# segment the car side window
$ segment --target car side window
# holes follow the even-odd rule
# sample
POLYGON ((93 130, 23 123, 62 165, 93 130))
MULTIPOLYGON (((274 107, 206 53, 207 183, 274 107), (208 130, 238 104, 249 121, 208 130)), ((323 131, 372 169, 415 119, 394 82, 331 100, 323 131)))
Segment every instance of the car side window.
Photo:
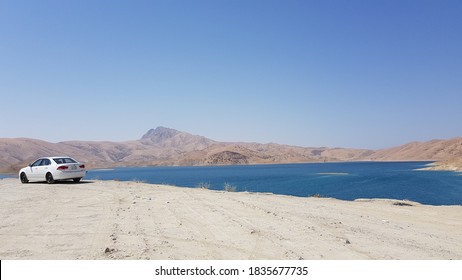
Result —
POLYGON ((44 160, 40 159, 36 161, 30 166, 40 166, 42 161, 44 160))
POLYGON ((42 166, 47 166, 51 164, 50 160, 48 159, 43 159, 41 163, 42 166))

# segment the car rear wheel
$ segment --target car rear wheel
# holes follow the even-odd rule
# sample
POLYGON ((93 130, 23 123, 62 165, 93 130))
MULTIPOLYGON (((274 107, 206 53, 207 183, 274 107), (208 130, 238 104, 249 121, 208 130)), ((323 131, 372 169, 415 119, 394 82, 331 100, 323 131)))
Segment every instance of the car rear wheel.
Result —
POLYGON ((22 181, 20 182, 24 184, 29 182, 29 181, 26 174, 24 172, 20 174, 20 179, 22 181))
POLYGON ((76 183, 81 182, 79 181, 83 178, 75 178, 72 180, 76 183))
POLYGON ((46 182, 49 184, 53 184, 55 181, 52 174, 51 173, 47 173, 46 176, 46 182))

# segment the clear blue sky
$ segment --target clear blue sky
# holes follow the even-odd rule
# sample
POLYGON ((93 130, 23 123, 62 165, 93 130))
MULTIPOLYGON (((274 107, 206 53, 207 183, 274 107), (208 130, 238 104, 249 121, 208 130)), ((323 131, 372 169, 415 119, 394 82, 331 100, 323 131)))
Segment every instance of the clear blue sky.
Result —
POLYGON ((104 140, 117 141, 138 139, 150 128, 165 126, 222 141, 272 142, 304 146, 384 148, 416 140, 421 141, 462 136, 462 1, 408 1, 404 0, 326 1, 263 0, 155 1, 98 1, 94 0, 64 1, 32 1, 12 0, 0 2, 0 137, 30 137, 54 142, 68 140, 104 140))

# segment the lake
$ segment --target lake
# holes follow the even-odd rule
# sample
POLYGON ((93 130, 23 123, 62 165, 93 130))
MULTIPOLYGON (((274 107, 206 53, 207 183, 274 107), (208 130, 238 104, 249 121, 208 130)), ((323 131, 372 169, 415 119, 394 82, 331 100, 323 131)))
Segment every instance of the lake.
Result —
POLYGON ((171 167, 133 167, 109 169, 89 170, 85 179, 117 180, 126 181, 141 181, 149 183, 174 185, 184 187, 196 187, 204 185, 213 190, 223 190, 226 186, 237 191, 264 192, 304 197, 317 195, 345 200, 353 200, 359 198, 381 198, 404 199, 432 205, 462 205, 462 176, 458 173, 446 171, 415 171, 430 162, 343 162, 339 163, 276 164, 272 165, 209 166, 171 167))

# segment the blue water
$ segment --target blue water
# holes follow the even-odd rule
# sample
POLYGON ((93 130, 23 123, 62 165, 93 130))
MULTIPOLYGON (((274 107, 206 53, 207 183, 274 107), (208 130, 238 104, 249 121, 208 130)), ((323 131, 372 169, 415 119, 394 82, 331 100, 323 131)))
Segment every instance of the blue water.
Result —
POLYGON ((187 187, 196 187, 200 184, 207 183, 214 190, 224 190, 225 183, 234 186, 237 191, 266 192, 304 197, 318 194, 322 196, 348 200, 353 200, 359 198, 382 198, 405 199, 431 205, 462 205, 462 176, 456 172, 436 171, 414 171, 422 167, 429 162, 352 162, 347 163, 321 163, 299 164, 267 165, 217 166, 191 167, 146 167, 118 168, 110 170, 90 170, 85 179, 100 179, 104 180, 115 179, 125 181, 139 180, 150 183, 165 184, 187 187))
POLYGON ((0 175, 0 179, 9 178, 13 178, 14 176, 13 175, 1 174, 0 175))

